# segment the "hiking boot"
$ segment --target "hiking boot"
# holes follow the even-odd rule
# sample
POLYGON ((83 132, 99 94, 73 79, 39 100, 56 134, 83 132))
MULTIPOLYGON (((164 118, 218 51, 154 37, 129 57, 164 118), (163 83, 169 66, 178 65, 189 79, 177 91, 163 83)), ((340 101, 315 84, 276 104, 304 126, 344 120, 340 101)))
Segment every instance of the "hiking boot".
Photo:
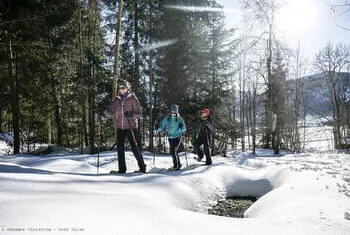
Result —
POLYGON ((176 168, 175 166, 175 171, 177 171, 181 169, 182 165, 183 164, 179 164, 176 168))
POLYGON ((202 157, 203 158, 198 157, 194 158, 199 162, 204 158, 202 157))
POLYGON ((205 165, 211 165, 212 163, 212 161, 207 161, 206 160, 205 165))

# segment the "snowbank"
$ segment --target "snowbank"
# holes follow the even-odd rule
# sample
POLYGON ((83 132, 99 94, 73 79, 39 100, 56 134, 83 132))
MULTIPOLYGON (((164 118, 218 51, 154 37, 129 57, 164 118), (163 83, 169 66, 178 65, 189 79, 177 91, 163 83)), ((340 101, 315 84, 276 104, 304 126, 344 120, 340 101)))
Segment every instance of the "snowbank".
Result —
MULTIPOLYGON (((214 157, 212 166, 199 166, 191 154, 187 154, 190 167, 179 172, 139 174, 130 173, 123 175, 109 175, 108 172, 117 166, 115 152, 102 152, 100 156, 100 175, 96 175, 96 155, 82 155, 74 154, 42 156, 19 155, 0 159, 0 199, 1 203, 0 228, 1 234, 14 234, 11 229, 23 229, 25 234, 37 234, 41 228, 48 234, 216 234, 348 234, 350 230, 348 215, 350 206, 348 181, 350 165, 349 155, 287 155, 283 157, 264 156, 258 157, 237 156, 233 158, 214 157), (234 195, 245 196, 254 196, 260 199, 246 211, 244 219, 220 217, 206 214, 207 208, 221 198, 234 195)), ((172 159, 167 155, 156 155, 156 167, 169 167, 172 159)), ((128 173, 137 169, 137 165, 131 153, 127 153, 128 173)), ((145 153, 145 160, 149 170, 152 166, 153 155, 145 153)), ((186 165, 182 155, 182 164, 186 165)))

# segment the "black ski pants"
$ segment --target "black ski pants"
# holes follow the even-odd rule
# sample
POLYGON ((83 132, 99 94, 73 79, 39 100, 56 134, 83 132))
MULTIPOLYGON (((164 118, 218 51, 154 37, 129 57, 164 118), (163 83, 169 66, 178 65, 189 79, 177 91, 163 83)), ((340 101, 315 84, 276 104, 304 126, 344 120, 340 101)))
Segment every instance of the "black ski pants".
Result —
POLYGON ((210 137, 207 135, 199 135, 197 140, 196 143, 196 150, 199 160, 203 159, 203 152, 201 148, 201 145, 205 146, 204 147, 204 153, 206 157, 206 164, 211 164, 212 162, 209 146, 210 141, 210 137))
POLYGON ((174 169, 179 168, 181 164, 180 163, 180 159, 178 154, 178 150, 180 145, 181 139, 181 137, 179 137, 172 139, 167 139, 169 140, 170 148, 170 152, 173 159, 173 165, 174 169))
POLYGON ((138 146, 139 141, 138 141, 140 137, 138 132, 137 129, 117 129, 117 141, 118 163, 119 171, 120 173, 124 173, 126 172, 125 151, 125 138, 128 138, 131 146, 131 149, 137 161, 139 168, 139 170, 144 171, 146 170, 146 166, 142 155, 140 146, 138 146))

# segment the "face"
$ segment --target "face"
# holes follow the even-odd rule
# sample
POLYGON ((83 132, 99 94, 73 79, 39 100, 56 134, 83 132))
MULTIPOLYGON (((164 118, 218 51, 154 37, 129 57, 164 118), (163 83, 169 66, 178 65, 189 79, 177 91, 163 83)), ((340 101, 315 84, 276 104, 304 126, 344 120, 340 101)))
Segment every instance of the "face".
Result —
POLYGON ((206 113, 202 112, 201 111, 200 116, 202 119, 206 118, 206 113))
POLYGON ((171 112, 171 115, 174 116, 176 115, 176 112, 171 112))
POLYGON ((118 86, 118 92, 120 95, 124 95, 128 90, 128 88, 125 88, 127 87, 120 85, 122 86, 118 86))

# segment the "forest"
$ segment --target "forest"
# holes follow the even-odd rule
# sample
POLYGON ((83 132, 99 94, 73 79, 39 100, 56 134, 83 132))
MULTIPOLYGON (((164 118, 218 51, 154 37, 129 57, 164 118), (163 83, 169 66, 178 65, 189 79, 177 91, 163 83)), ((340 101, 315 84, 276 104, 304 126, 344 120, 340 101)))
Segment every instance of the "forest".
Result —
POLYGON ((111 104, 116 94, 116 80, 125 79, 131 83, 133 91, 140 100, 143 111, 139 125, 143 148, 152 151, 157 143, 154 129, 167 113, 171 104, 178 104, 187 126, 191 127, 198 117, 200 108, 209 108, 215 124, 214 152, 224 152, 228 146, 254 152, 256 147, 272 148, 276 154, 282 148, 295 152, 302 150, 303 146, 301 139, 302 129, 307 125, 306 118, 311 115, 326 118, 326 124, 332 127, 335 148, 350 148, 350 46, 345 43, 327 43, 309 62, 302 54, 302 47, 291 48, 280 38, 275 26, 274 16, 282 1, 276 0, 241 0, 241 10, 243 15, 242 30, 228 29, 225 24, 225 16, 221 5, 214 0, 55 0, 48 1, 31 0, 1 0, 0 5, 0 127, 0 132, 14 132, 13 153, 26 152, 21 146, 36 143, 44 143, 72 148, 88 148, 90 153, 95 153, 102 142, 104 146, 111 146, 115 143, 113 123, 111 119, 101 122, 98 117, 100 110, 111 104), (317 112, 313 108, 312 98, 320 93, 324 110, 317 112), (306 76, 311 67, 317 76, 306 76), (313 78, 313 91, 308 88, 313 78))

